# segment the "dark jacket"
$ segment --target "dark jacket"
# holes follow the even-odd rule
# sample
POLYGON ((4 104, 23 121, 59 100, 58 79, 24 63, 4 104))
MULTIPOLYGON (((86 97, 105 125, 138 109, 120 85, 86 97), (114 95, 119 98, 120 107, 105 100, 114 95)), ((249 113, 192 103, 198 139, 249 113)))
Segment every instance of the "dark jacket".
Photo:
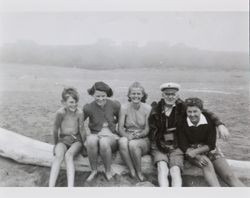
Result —
POLYGON ((203 112, 203 114, 207 120, 207 124, 203 124, 198 126, 188 126, 187 120, 186 117, 184 121, 177 129, 177 133, 178 147, 185 153, 188 148, 193 144, 203 144, 209 146, 210 151, 215 149, 216 143, 216 128, 209 115, 207 112, 203 112))

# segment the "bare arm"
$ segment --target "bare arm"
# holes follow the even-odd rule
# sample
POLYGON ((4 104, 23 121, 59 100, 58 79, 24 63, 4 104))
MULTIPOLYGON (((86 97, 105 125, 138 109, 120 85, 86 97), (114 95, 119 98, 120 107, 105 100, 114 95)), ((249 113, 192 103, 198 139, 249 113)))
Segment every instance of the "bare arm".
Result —
POLYGON ((84 114, 82 111, 79 116, 79 130, 82 140, 83 144, 85 142, 86 138, 86 132, 84 124, 84 114))
POLYGON ((209 116, 209 117, 212 121, 213 123, 216 127, 222 125, 224 125, 217 115, 207 109, 205 109, 202 111, 206 114, 205 115, 209 116))
POLYGON ((84 128, 86 132, 86 136, 91 134, 91 131, 88 126, 89 120, 86 121, 85 119, 84 128))
POLYGON ((55 149, 56 145, 58 142, 58 135, 62 119, 62 115, 58 112, 56 114, 54 123, 53 128, 53 136, 54 144, 53 151, 53 155, 55 155, 55 149))
POLYGON ((87 135, 91 134, 91 132, 88 126, 89 122, 88 106, 87 104, 86 104, 83 108, 83 112, 82 110, 83 114, 83 121, 84 123, 83 125, 85 132, 87 138, 87 135))
POLYGON ((62 118, 60 117, 62 116, 58 111, 56 114, 54 123, 53 128, 53 134, 54 144, 56 145, 58 142, 58 135, 61 123, 62 118))
POLYGON ((221 138, 224 140, 228 140, 230 136, 230 134, 227 128, 223 125, 220 125, 216 127, 216 130, 220 139, 221 138))
POLYGON ((128 137, 128 134, 127 134, 124 126, 125 122, 126 113, 125 113, 126 111, 124 107, 121 107, 120 110, 119 114, 118 127, 118 131, 120 135, 120 136, 124 137, 128 137))
POLYGON ((208 114, 211 120, 212 120, 216 127, 216 130, 220 139, 221 137, 223 140, 227 140, 229 138, 230 134, 228 130, 225 126, 224 123, 223 124, 217 115, 216 115, 212 112, 206 109, 206 110, 203 111, 208 114))
POLYGON ((197 156, 210 150, 209 146, 208 145, 204 145, 195 149, 189 148, 188 148, 186 152, 186 155, 190 157, 191 158, 195 158, 197 156))

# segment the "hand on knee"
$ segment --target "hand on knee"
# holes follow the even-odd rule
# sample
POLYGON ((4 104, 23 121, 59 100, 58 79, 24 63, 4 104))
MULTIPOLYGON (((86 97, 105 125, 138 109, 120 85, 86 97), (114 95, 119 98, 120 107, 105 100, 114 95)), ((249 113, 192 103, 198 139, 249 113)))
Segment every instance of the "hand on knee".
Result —
POLYGON ((209 158, 208 157, 204 155, 200 155, 197 159, 200 167, 203 168, 209 168, 213 167, 213 165, 209 158))

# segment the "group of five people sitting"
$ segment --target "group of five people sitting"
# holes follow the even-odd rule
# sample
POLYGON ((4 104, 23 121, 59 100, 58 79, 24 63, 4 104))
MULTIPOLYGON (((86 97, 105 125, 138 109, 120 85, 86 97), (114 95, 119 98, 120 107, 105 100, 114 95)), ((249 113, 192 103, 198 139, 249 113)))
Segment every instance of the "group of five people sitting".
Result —
POLYGON ((145 180, 142 170, 141 160, 143 155, 150 153, 157 168, 159 186, 170 186, 169 177, 171 177, 171 186, 175 187, 182 186, 182 182, 181 173, 184 167, 184 158, 196 166, 200 167, 209 186, 220 186, 216 173, 220 176, 222 180, 230 186, 243 186, 243 183, 234 175, 220 150, 216 145, 216 134, 218 130, 219 136, 228 137, 228 130, 215 114, 203 108, 203 101, 198 98, 189 98, 183 101, 179 98, 180 85, 176 83, 165 83, 160 86, 162 97, 159 102, 153 102, 151 106, 146 103, 147 94, 143 86, 139 82, 135 82, 128 88, 128 103, 121 105, 118 101, 109 99, 113 94, 112 90, 105 82, 97 82, 87 91, 93 98, 92 102, 84 105, 82 110, 78 108, 79 94, 75 88, 65 88, 62 93, 62 101, 63 107, 57 111, 53 129, 54 141, 54 148, 53 150, 54 158, 51 169, 49 186, 55 186, 60 169, 61 163, 65 160, 67 171, 67 176, 68 186, 74 186, 74 178, 75 172, 74 161, 74 157, 80 153, 82 147, 86 148, 91 170, 92 170, 86 181, 91 181, 97 174, 97 161, 99 154, 102 159, 105 170, 105 175, 108 181, 112 178, 113 174, 111 170, 112 157, 112 153, 119 150, 121 156, 129 170, 131 177, 137 178, 141 181, 145 180), (88 126, 83 123, 88 119, 88 126))

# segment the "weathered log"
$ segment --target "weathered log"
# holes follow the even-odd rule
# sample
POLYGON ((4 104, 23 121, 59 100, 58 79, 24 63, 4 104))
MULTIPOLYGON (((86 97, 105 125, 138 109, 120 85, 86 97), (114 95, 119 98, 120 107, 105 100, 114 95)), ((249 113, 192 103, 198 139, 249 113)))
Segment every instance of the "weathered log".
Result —
MULTIPOLYGON (((2 128, 0 128, 0 155, 4 157, 10 158, 20 163, 36 165, 50 167, 53 160, 53 156, 52 152, 53 148, 53 145, 30 138, 16 133, 2 128)), ((240 177, 246 178, 250 178, 250 162, 248 161, 227 160, 230 165, 235 173, 240 177)), ((121 175, 128 172, 128 171, 120 157, 119 153, 117 153, 114 158, 112 166, 112 169, 114 173, 121 175)), ((90 169, 88 158, 87 158, 80 155, 75 158, 76 170, 88 172, 90 169)), ((147 155, 142 158, 142 169, 144 173, 151 173, 156 170, 152 163, 151 156, 147 155)), ((198 176, 202 175, 201 171, 200 169, 186 164, 185 167, 184 175, 198 176)), ((65 168, 65 164, 62 164, 62 168, 65 168)), ((98 168, 103 169, 102 164, 98 168)))

